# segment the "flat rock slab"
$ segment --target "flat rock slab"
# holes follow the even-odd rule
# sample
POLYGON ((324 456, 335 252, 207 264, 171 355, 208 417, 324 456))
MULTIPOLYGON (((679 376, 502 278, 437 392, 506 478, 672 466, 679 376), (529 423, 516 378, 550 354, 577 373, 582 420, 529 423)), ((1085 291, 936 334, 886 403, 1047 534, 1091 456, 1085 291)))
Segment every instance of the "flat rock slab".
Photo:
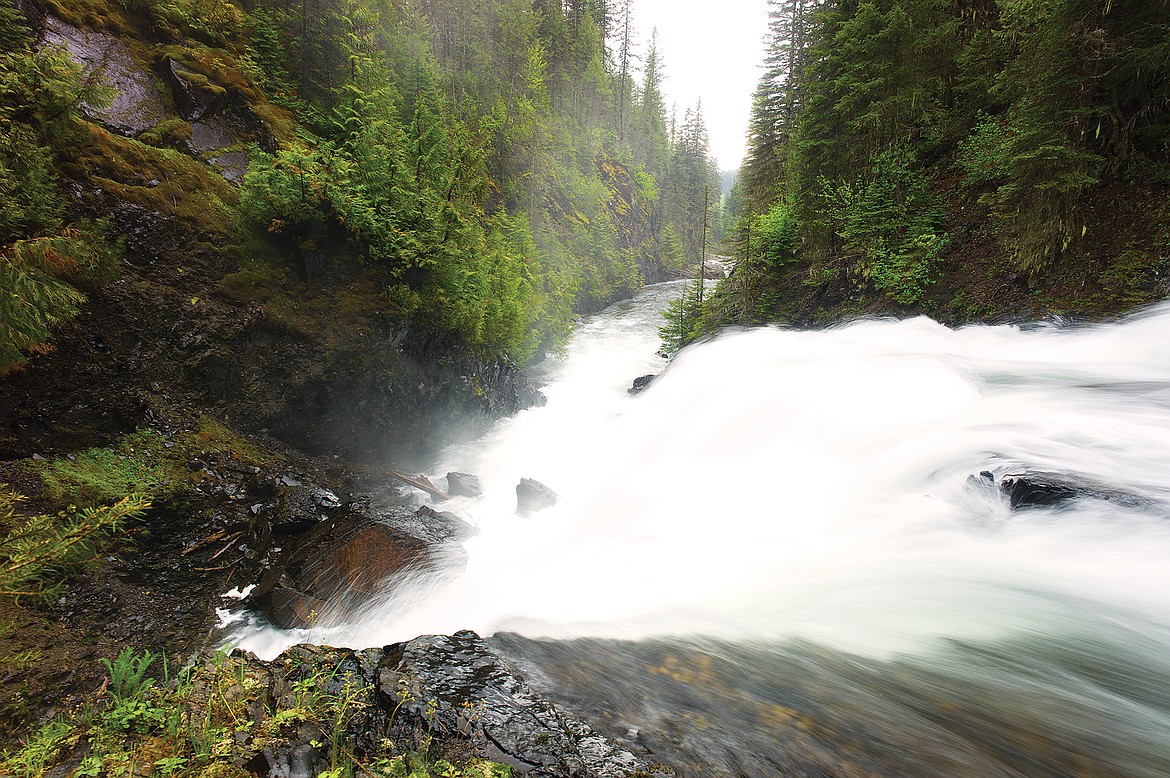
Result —
POLYGON ((153 127, 169 115, 154 76, 134 59, 126 48, 112 36, 102 31, 80 29, 53 17, 46 17, 44 35, 44 44, 63 47, 73 60, 82 67, 86 75, 98 74, 104 83, 114 90, 113 100, 109 106, 82 104, 82 110, 85 115, 122 135, 133 137, 153 127))
POLYGON ((383 696, 401 705, 397 716, 437 732, 460 732, 482 747, 487 758, 512 764, 532 776, 594 776, 598 778, 616 778, 644 771, 649 767, 633 753, 594 731, 586 721, 558 708, 535 692, 517 671, 491 651, 479 636, 467 630, 448 636, 427 636, 385 648, 379 667, 379 689, 383 696))

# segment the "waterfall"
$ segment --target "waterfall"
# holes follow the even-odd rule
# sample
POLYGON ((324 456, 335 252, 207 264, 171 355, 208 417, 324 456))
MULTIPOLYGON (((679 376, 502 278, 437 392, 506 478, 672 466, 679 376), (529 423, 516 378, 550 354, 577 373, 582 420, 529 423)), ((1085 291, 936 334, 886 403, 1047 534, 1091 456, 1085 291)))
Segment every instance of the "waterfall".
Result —
MULTIPOLYGON (((798 645, 858 658, 867 668, 907 666, 964 680, 968 696, 998 684, 1033 701, 1012 703, 1049 722, 1061 714, 1044 706, 1109 698, 1130 751, 1095 774, 1162 774, 1170 751, 1170 389, 1170 304, 1114 323, 1085 326, 972 326, 952 330, 928 319, 865 320, 818 332, 763 328, 728 333, 685 350, 668 365, 656 355, 658 312, 679 287, 664 284, 584 322, 564 355, 543 366, 547 404, 502 421, 479 441, 447 451, 431 475, 457 470, 479 474, 486 494, 444 505, 477 525, 481 533, 467 542, 467 569, 396 590, 353 624, 321 626, 312 639, 364 647, 464 628, 559 640, 698 641, 774 653, 798 645), (999 483, 1016 476, 1052 481, 1067 489, 1051 504, 1012 506, 999 483), (516 515, 514 487, 521 477, 536 478, 559 493, 558 505, 531 516, 516 515), (1031 698, 1015 679, 1062 663, 1093 668, 1039 680, 1031 698), (661 375, 637 397, 625 393, 633 378, 658 371, 661 375), (988 665, 991 646, 1006 657, 988 665)), ((242 644, 269 652, 305 636, 241 633, 242 644)))

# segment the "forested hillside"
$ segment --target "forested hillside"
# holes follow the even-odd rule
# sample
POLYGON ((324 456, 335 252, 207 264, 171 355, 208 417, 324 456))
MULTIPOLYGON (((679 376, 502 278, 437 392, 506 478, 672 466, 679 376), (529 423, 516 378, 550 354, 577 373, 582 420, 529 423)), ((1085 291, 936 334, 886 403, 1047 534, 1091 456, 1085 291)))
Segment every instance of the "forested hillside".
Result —
POLYGON ((293 264, 308 279, 327 256, 347 256, 376 273, 389 311, 436 324, 484 348, 522 361, 565 339, 574 313, 597 309, 696 256, 694 202, 710 176, 705 131, 696 110, 680 128, 668 119, 661 92, 662 64, 652 46, 635 72, 629 1, 531 2, 524 0, 407 3, 388 0, 304 0, 235 4, 226 0, 51 0, 18 8, 3 0, 0 141, 0 190, 7 201, 0 232, 6 288, 22 291, 0 313, 4 366, 17 362, 81 307, 85 285, 102 282, 98 265, 116 265, 125 225, 102 220, 125 201, 180 220, 215 247, 228 271, 245 272, 226 284, 278 312, 285 301, 263 291, 267 265, 293 264), (59 43, 89 35, 120 42, 133 62, 159 80, 182 84, 176 116, 120 117, 125 91, 105 63, 70 60, 59 43), (227 132, 217 145, 201 139, 227 132))
POLYGON ((854 312, 925 312, 954 322, 1057 314, 1099 316, 1165 297, 1170 256, 1170 9, 1165 0, 771 0, 768 51, 752 112, 748 152, 731 205, 743 211, 734 235, 735 274, 693 325, 696 334, 722 322, 829 321, 854 312))

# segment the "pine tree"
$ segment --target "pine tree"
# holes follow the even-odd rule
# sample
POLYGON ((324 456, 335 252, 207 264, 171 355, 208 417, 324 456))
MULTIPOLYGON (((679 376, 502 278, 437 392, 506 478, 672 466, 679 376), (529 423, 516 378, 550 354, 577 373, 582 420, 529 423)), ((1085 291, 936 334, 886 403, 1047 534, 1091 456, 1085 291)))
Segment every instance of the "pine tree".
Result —
POLYGON ((635 32, 633 24, 632 0, 618 0, 616 15, 616 23, 619 30, 618 51, 618 79, 616 100, 618 144, 620 149, 626 142, 626 116, 631 86, 631 71, 636 55, 633 49, 633 40, 635 32))
POLYGON ((769 0, 769 27, 763 71, 754 93, 748 133, 748 149, 743 168, 743 196, 753 211, 764 212, 780 194, 788 163, 789 144, 802 100, 803 66, 814 0, 769 0))
POLYGON ((141 495, 130 495, 109 506, 74 509, 53 515, 40 514, 19 517, 15 508, 24 498, 0 483, 0 596, 48 600, 58 596, 67 575, 96 561, 128 521, 138 518, 150 507, 149 499, 141 495))

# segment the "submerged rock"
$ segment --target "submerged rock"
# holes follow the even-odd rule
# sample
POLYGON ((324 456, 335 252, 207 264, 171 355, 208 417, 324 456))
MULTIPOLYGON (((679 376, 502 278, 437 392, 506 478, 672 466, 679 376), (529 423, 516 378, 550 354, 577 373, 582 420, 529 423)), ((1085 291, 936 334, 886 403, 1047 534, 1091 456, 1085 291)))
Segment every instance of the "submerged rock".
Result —
POLYGON ((1037 474, 1006 476, 999 481, 999 490, 1008 500, 1010 507, 1014 510, 1032 508, 1057 506, 1078 497, 1078 492, 1071 484, 1058 482, 1049 476, 1037 474))
POLYGON ((990 471, 980 471, 978 478, 971 476, 969 482, 996 489, 1007 501, 1008 505, 1013 511, 1041 508, 1057 508, 1077 499, 1096 499, 1136 508, 1156 507, 1161 504, 1158 500, 1142 494, 1100 482, 1081 474, 1034 471, 1007 473, 998 476, 990 471))
POLYGON ((651 383, 657 378, 657 374, 648 374, 637 378, 633 381, 632 386, 626 391, 631 395, 635 395, 640 393, 650 386, 651 383))
POLYGON ((535 513, 556 504, 558 495, 548 487, 536 480, 523 478, 516 487, 517 501, 517 512, 523 514, 535 513))
POLYGON ((321 522, 309 531, 288 542, 277 561, 267 570, 252 594, 253 600, 276 625, 286 628, 309 628, 322 619, 345 619, 356 614, 361 606, 382 592, 385 581, 413 570, 424 569, 434 563, 432 550, 428 542, 358 511, 350 510, 342 516, 321 522))

